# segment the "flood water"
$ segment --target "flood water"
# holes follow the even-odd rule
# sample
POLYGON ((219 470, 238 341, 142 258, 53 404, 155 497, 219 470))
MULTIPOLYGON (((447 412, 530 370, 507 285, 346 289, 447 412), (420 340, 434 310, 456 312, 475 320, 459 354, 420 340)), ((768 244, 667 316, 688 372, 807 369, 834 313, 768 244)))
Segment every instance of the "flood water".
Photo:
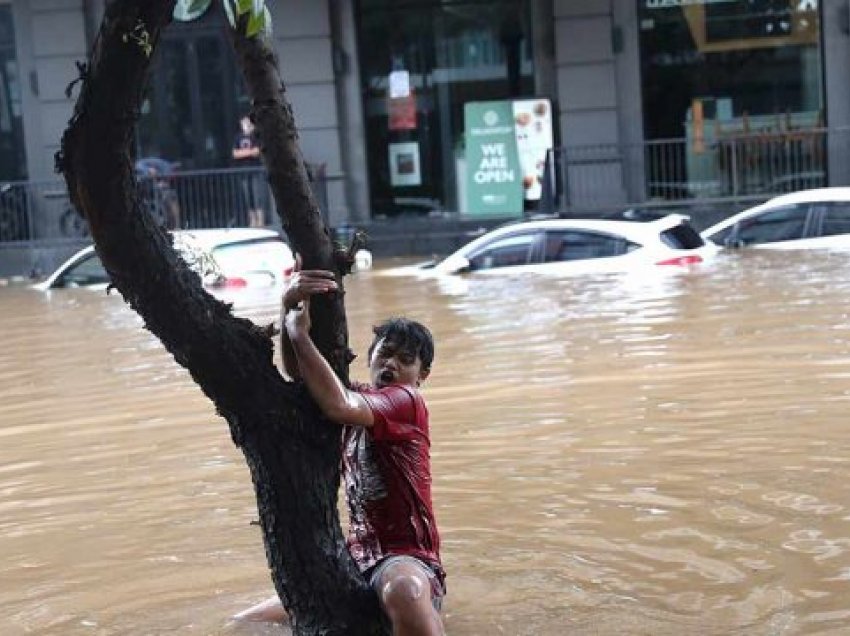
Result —
MULTIPOLYGON (((414 282, 365 272, 349 280, 347 297, 353 348, 364 352, 372 323, 387 315, 405 313, 432 326, 438 346, 434 369, 424 391, 432 413, 434 493, 449 587, 444 619, 451 635, 673 634, 846 634, 850 624, 850 255, 760 253, 722 256, 712 265, 680 272, 551 278, 519 277, 414 282)), ((7 287, 0 296, 0 634, 264 634, 269 629, 229 625, 227 617, 271 593, 247 467, 206 399, 117 296, 70 289, 48 294, 7 287)), ((277 299, 238 310, 261 323, 276 319, 277 299)), ((354 378, 367 379, 363 356, 351 367, 354 378)))

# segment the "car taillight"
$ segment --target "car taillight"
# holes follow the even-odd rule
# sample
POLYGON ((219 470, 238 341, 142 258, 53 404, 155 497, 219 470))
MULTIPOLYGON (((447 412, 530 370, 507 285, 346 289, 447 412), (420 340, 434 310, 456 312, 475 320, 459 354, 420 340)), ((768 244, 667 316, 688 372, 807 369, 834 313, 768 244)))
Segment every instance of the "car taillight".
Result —
POLYGON ((243 288, 247 286, 247 282, 244 278, 238 277, 222 277, 216 281, 213 285, 213 287, 220 288, 243 288))
POLYGON ((657 262, 656 265, 678 265, 682 266, 700 263, 704 260, 698 255, 688 255, 684 256, 676 257, 657 262))

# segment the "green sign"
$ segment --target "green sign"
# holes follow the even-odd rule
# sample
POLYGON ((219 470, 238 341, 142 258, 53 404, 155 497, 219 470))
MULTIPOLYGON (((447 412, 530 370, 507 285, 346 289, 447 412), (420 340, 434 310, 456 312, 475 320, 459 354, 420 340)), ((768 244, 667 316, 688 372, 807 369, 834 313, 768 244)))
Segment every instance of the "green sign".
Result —
POLYGON ((464 113, 466 144, 466 182, 467 214, 474 216, 485 216, 506 217, 521 216, 523 212, 523 193, 522 174, 517 149, 512 102, 508 101, 465 103, 464 113))

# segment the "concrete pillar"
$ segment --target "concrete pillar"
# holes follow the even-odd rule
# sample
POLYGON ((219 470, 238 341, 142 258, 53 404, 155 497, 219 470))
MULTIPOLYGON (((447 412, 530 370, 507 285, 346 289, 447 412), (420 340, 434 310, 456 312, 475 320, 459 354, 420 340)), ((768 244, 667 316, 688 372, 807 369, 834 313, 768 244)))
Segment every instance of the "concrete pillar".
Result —
POLYGON ((344 184, 349 213, 349 220, 356 223, 367 221, 371 218, 370 207, 368 160, 366 144, 356 25, 353 2, 345 0, 331 2, 331 21, 333 37, 334 66, 342 148, 342 164, 344 176, 344 184))
POLYGON ((340 136, 339 109, 333 63, 333 48, 328 0, 288 0, 287 2, 269 3, 273 18, 275 45, 280 62, 281 72, 296 119, 302 152, 307 163, 324 163, 328 179, 327 186, 329 223, 335 227, 347 219, 349 214, 344 185, 340 136))
POLYGON ((828 185, 850 185, 850 83, 846 79, 850 65, 850 0, 823 0, 821 12, 821 28, 823 36, 822 58, 825 89, 826 121, 830 131, 828 141, 828 185))

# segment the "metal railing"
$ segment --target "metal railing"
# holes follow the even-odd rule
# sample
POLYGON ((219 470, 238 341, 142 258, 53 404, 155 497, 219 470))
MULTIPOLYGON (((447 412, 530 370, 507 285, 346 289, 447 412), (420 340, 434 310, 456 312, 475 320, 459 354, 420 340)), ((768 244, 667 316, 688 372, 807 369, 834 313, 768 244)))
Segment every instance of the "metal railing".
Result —
MULTIPOLYGON (((139 177, 140 196, 145 210, 159 223, 170 229, 188 229, 278 225, 276 212, 264 169, 259 167, 177 172, 167 175, 139 177), (258 213, 251 210, 262 210, 262 218, 258 213)), ((87 224, 71 204, 64 181, 58 179, 49 181, 29 181, 0 183, 0 243, 34 242, 84 238, 88 236, 87 224)), ((328 211, 327 178, 323 165, 308 165, 311 184, 326 220, 328 211)))
POLYGON ((550 151, 544 176, 548 196, 542 206, 544 210, 571 213, 629 205, 674 205, 683 206, 730 200, 738 201, 764 199, 778 194, 811 188, 850 184, 850 129, 811 129, 728 135, 710 142, 697 139, 677 139, 655 140, 639 144, 616 144, 563 147, 550 151))

